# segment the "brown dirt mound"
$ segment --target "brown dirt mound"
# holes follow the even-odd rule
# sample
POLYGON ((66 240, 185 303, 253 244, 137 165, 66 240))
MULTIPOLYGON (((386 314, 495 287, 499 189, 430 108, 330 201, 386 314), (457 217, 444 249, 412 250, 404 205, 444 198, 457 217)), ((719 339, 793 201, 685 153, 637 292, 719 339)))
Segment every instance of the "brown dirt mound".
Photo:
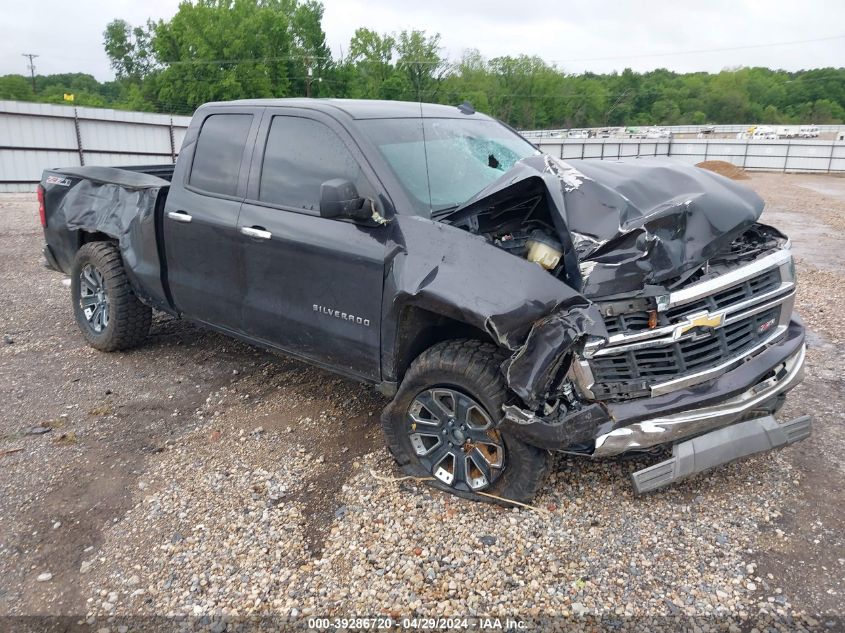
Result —
POLYGON ((747 172, 741 168, 729 162, 716 160, 710 160, 699 163, 695 166, 709 170, 734 180, 740 180, 749 179, 747 172))

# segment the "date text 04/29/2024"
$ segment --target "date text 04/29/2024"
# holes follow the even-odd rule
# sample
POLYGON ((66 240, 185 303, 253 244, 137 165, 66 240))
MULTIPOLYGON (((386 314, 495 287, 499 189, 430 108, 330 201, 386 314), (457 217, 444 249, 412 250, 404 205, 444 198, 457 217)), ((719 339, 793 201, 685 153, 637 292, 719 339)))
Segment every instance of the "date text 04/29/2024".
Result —
POLYGON ((464 618, 466 617, 442 618, 408 617, 397 619, 385 616, 377 617, 357 617, 309 618, 307 624, 309 629, 318 630, 389 630, 393 629, 410 630, 494 630, 509 631, 524 630, 529 627, 525 621, 511 618, 483 617, 464 618))

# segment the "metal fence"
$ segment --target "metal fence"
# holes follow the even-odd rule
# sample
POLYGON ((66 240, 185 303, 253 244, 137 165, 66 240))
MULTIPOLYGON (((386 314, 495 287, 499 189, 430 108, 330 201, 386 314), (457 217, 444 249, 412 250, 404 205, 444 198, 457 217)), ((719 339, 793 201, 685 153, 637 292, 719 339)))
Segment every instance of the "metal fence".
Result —
MULTIPOLYGON (((0 191, 33 191, 45 168, 84 165, 137 165, 175 162, 191 117, 0 100, 0 191)), ((670 156, 693 163, 709 160, 724 160, 750 170, 845 173, 845 141, 814 140, 729 140, 710 139, 668 140, 534 138, 544 152, 563 158, 610 159, 638 156, 670 156)))
POLYGON ((44 168, 86 165, 101 165, 105 166, 174 163, 191 118, 158 114, 11 101, 0 101, 0 192, 34 191, 44 168))
POLYGON ((668 156, 694 164, 707 160, 719 160, 729 162, 748 170, 829 173, 845 173, 845 141, 814 140, 727 140, 707 139, 671 140, 572 139, 533 139, 543 152, 565 159, 614 159, 639 156, 668 156))
MULTIPOLYGON (((642 130, 649 128, 657 127, 675 134, 696 134, 704 129, 710 130, 712 134, 733 134, 745 132, 750 128, 763 126, 777 129, 781 127, 799 128, 803 126, 796 124, 781 125, 777 124, 759 124, 745 123, 747 124, 685 125, 653 126, 649 125, 629 126, 638 128, 642 130)), ((539 129, 537 130, 522 130, 521 133, 532 140, 536 138, 565 139, 568 129, 539 129)), ((845 131, 845 125, 835 124, 822 124, 813 126, 818 128, 820 134, 837 134, 845 131)), ((573 128, 575 129, 596 132, 606 129, 623 129, 627 126, 606 126, 602 128, 573 128)))

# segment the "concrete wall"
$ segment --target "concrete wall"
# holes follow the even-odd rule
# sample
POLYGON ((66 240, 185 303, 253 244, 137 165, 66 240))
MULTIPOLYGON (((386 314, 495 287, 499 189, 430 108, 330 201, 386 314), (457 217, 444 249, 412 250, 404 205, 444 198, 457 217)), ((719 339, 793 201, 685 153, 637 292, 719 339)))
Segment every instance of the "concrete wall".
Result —
POLYGON ((830 173, 845 173, 845 141, 817 140, 728 140, 710 139, 654 140, 590 139, 544 139, 530 139, 537 144, 543 152, 565 159, 584 158, 613 159, 629 156, 669 156, 694 164, 706 160, 722 160, 750 170, 783 171, 830 173))
POLYGON ((116 166, 172 163, 178 154, 190 117, 185 117, 115 110, 11 101, 0 101, 0 192, 34 191, 44 168, 86 165, 116 166))

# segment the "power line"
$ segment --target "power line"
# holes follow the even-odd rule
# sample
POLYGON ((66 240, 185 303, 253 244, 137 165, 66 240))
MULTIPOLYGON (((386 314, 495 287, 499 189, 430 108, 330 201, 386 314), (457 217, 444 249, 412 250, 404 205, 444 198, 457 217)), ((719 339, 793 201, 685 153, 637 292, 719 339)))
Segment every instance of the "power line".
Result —
POLYGON ((617 56, 582 58, 562 60, 548 60, 554 63, 569 63, 595 61, 610 61, 620 59, 632 59, 657 57, 683 55, 732 51, 772 47, 796 45, 841 39, 845 39, 845 34, 819 38, 760 44, 755 44, 725 47, 679 51, 674 51, 658 53, 629 54, 617 56))

